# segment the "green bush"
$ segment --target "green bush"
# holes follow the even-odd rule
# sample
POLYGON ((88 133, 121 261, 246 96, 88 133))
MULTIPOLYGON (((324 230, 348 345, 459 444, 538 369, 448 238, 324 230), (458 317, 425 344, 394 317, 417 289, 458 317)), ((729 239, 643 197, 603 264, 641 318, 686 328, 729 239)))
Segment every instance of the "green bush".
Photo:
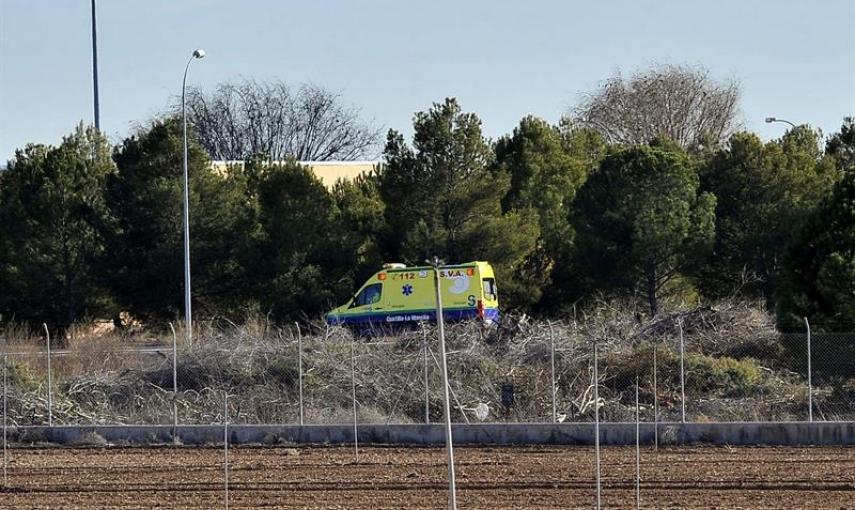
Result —
MULTIPOLYGON (((724 397, 747 396, 762 393, 764 379, 763 374, 755 360, 751 359, 738 360, 730 357, 715 358, 702 355, 687 355, 686 360, 686 385, 689 390, 711 393, 724 397)), ((679 371, 679 360, 677 360, 677 371, 679 371)), ((677 378, 679 383, 679 372, 677 372, 677 378)))
MULTIPOLYGON (((726 356, 716 357, 692 353, 685 356, 686 387, 688 392, 705 393, 711 396, 729 397, 758 395, 764 391, 766 379, 756 360, 752 358, 738 359, 726 356)), ((634 386, 636 375, 648 384, 652 381, 653 365, 653 344, 645 344, 637 347, 630 353, 617 353, 604 356, 601 370, 608 374, 609 379, 607 386, 617 391, 631 390, 634 386)), ((679 391, 680 379, 680 359, 678 354, 667 347, 660 344, 657 348, 658 375, 661 393, 679 391)))
POLYGON ((20 363, 9 363, 7 367, 7 380, 10 387, 17 388, 26 391, 35 391, 39 386, 39 380, 36 378, 27 365, 20 363))
MULTIPOLYGON (((634 388, 636 375, 641 379, 642 387, 647 382, 652 384, 653 368, 653 344, 646 343, 637 346, 630 352, 621 352, 607 353, 601 357, 601 372, 608 374, 610 381, 608 386, 620 391, 634 388)), ((656 346, 657 368, 659 380, 664 384, 675 373, 677 384, 679 384, 679 372, 673 372, 675 367, 679 370, 679 356, 664 345, 660 344, 656 346)))

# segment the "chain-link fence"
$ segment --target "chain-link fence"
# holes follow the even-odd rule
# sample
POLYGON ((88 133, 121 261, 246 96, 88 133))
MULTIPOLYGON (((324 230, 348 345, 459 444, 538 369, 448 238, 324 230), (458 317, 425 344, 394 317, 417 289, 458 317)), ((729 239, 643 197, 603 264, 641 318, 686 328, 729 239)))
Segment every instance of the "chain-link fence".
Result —
MULTIPOLYGON (((111 336, 79 341, 47 351, 44 340, 11 341, 5 346, 7 425, 182 424, 216 424, 224 422, 223 396, 228 393, 230 422, 237 424, 310 424, 351 423, 355 419, 362 423, 420 423, 442 419, 442 398, 436 330, 430 326, 394 335, 362 339, 341 328, 277 328, 266 326, 201 327, 192 345, 185 343, 179 330, 174 347, 171 334, 142 339, 111 336)), ((566 422, 594 420, 593 344, 598 344, 600 418, 604 421, 635 421, 635 378, 639 378, 640 412, 642 421, 794 421, 855 419, 855 371, 852 366, 855 333, 779 334, 767 328, 752 336, 718 327, 711 315, 694 311, 644 325, 628 320, 594 318, 581 323, 516 321, 495 331, 468 324, 455 325, 446 330, 452 417, 456 422, 566 422)))

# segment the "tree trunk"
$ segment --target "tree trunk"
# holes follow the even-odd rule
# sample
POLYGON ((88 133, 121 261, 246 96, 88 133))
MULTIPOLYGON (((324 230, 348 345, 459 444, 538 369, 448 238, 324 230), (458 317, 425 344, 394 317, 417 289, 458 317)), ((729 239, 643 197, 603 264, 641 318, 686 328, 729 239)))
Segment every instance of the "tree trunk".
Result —
POLYGON ((647 262, 645 269, 645 273, 647 282, 647 294, 651 318, 655 318, 658 313, 658 305, 656 293, 656 274, 655 265, 651 262, 647 262))

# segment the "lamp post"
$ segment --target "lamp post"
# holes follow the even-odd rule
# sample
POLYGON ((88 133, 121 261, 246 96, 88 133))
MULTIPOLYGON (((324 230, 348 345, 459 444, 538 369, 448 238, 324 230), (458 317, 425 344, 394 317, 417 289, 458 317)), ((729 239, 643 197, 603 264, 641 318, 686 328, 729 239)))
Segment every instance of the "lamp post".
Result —
POLYGON ((96 12, 96 0, 91 0, 92 50, 93 80, 94 110, 94 123, 96 130, 100 131, 100 113, 99 96, 97 46, 97 35, 96 12))
POLYGON ((188 160, 187 128, 185 102, 186 79, 190 63, 195 59, 199 59, 204 58, 205 54, 204 50, 200 49, 196 49, 188 60, 185 70, 182 83, 182 111, 183 133, 183 215, 184 237, 184 269, 185 303, 185 325, 188 344, 192 341, 191 285, 190 272, 189 220, 189 193, 188 160))
POLYGON ((442 299, 442 281, 440 273, 443 262, 437 256, 432 260, 425 260, 429 265, 433 266, 435 289, 436 318, 437 322, 440 349, 443 390, 443 400, 445 423, 445 434, 448 465, 449 496, 447 509, 452 510, 457 510, 456 486, 453 450, 453 441, 450 412, 447 360, 442 299))
POLYGON ((766 123, 772 123, 776 122, 789 124, 794 130, 797 126, 793 123, 787 120, 774 117, 766 117, 765 120, 766 123))

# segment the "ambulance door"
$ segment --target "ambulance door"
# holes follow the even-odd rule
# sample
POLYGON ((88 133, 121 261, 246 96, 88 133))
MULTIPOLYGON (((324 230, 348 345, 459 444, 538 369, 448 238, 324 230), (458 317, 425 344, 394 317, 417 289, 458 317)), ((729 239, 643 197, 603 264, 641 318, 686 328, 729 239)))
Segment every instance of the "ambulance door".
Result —
POLYGON ((482 285, 482 292, 485 308, 494 308, 498 306, 498 293, 495 278, 491 276, 489 277, 485 277, 481 279, 482 285))

